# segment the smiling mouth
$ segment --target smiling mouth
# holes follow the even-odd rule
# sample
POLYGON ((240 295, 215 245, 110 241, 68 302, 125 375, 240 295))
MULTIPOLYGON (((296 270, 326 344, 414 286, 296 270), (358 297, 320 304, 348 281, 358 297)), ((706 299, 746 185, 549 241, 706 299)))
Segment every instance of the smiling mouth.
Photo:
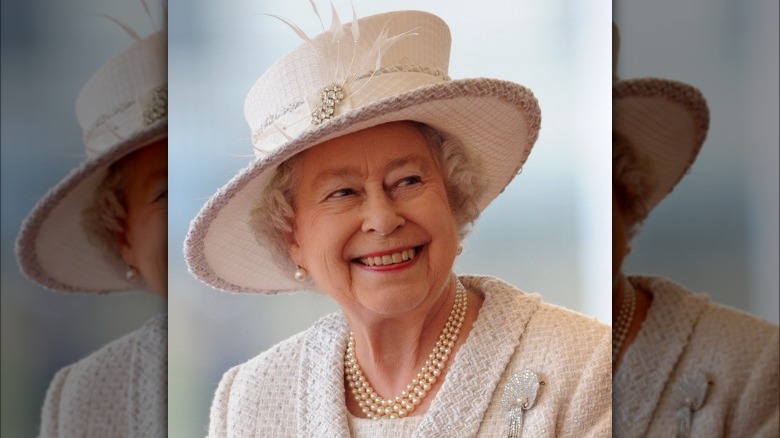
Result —
POLYGON ((405 262, 413 259, 418 251, 420 247, 416 247, 393 253, 380 256, 355 258, 355 261, 370 267, 379 266, 387 266, 405 262))

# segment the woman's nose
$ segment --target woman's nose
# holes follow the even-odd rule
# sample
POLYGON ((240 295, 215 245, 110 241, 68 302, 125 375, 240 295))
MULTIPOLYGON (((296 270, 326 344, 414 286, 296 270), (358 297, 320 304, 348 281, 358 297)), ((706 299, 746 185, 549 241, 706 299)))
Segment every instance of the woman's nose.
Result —
POLYGON ((366 200, 362 207, 363 219, 362 231, 375 233, 381 236, 386 236, 391 234, 397 229, 405 224, 405 220, 399 213, 395 204, 385 191, 381 190, 376 192, 367 194, 366 200))

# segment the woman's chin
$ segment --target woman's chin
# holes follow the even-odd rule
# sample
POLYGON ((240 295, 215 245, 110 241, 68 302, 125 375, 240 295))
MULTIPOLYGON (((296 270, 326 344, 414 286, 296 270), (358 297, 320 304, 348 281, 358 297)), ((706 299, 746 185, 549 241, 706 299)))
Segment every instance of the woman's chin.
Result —
POLYGON ((371 291, 364 293, 358 293, 357 300, 361 306, 376 315, 390 318, 396 316, 405 315, 417 308, 424 302, 427 295, 427 291, 414 292, 409 290, 400 291, 396 290, 384 290, 380 289, 371 291))
POLYGON ((380 284, 372 283, 363 286, 355 283, 355 299, 359 305, 375 314, 390 317, 407 314, 424 305, 432 293, 432 285, 427 281, 400 281, 393 283, 380 284))

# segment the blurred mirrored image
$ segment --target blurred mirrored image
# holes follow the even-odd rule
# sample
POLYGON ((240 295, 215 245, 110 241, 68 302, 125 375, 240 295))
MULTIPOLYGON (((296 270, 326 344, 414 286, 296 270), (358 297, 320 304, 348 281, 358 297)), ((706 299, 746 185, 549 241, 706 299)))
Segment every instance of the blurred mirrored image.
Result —
POLYGON ((3 132, 3 436, 167 436, 167 150, 167 45, 165 5, 139 2, 106 11, 74 1, 66 14, 61 8, 3 2, 3 19, 14 13, 26 19, 3 29, 3 124, 12 128, 3 132), (25 188, 5 197, 8 186, 25 188), (27 91, 40 89, 28 99, 20 99, 27 91), (6 256, 15 248, 15 260, 6 256))
POLYGON ((651 436, 777 436, 780 417, 777 306, 777 122, 766 123, 777 110, 777 94, 754 95, 754 88, 777 88, 777 63, 753 53, 760 46, 763 54, 777 53, 777 22, 759 19, 762 14, 772 14, 770 5, 740 7, 741 15, 755 18, 761 26, 740 27, 728 9, 709 8, 709 4, 639 6, 635 1, 615 5, 617 26, 613 25, 613 172, 613 398, 614 434, 618 437, 651 436), (757 245, 750 235, 759 233, 762 243, 757 245), (696 8, 707 8, 706 17, 696 8))

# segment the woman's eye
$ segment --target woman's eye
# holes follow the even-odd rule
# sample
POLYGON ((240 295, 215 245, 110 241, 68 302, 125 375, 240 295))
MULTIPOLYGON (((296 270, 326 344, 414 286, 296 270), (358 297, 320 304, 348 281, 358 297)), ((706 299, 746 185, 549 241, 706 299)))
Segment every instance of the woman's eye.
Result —
POLYGON ((420 183, 422 179, 418 176, 411 176, 401 179, 397 185, 397 186, 402 187, 420 183))
POLYGON ((155 198, 155 202, 165 200, 169 199, 168 198, 168 190, 166 190, 162 192, 155 198))
POLYGON ((331 192, 328 196, 329 199, 334 199, 343 198, 350 195, 354 193, 355 192, 351 189, 347 188, 344 188, 331 192))

